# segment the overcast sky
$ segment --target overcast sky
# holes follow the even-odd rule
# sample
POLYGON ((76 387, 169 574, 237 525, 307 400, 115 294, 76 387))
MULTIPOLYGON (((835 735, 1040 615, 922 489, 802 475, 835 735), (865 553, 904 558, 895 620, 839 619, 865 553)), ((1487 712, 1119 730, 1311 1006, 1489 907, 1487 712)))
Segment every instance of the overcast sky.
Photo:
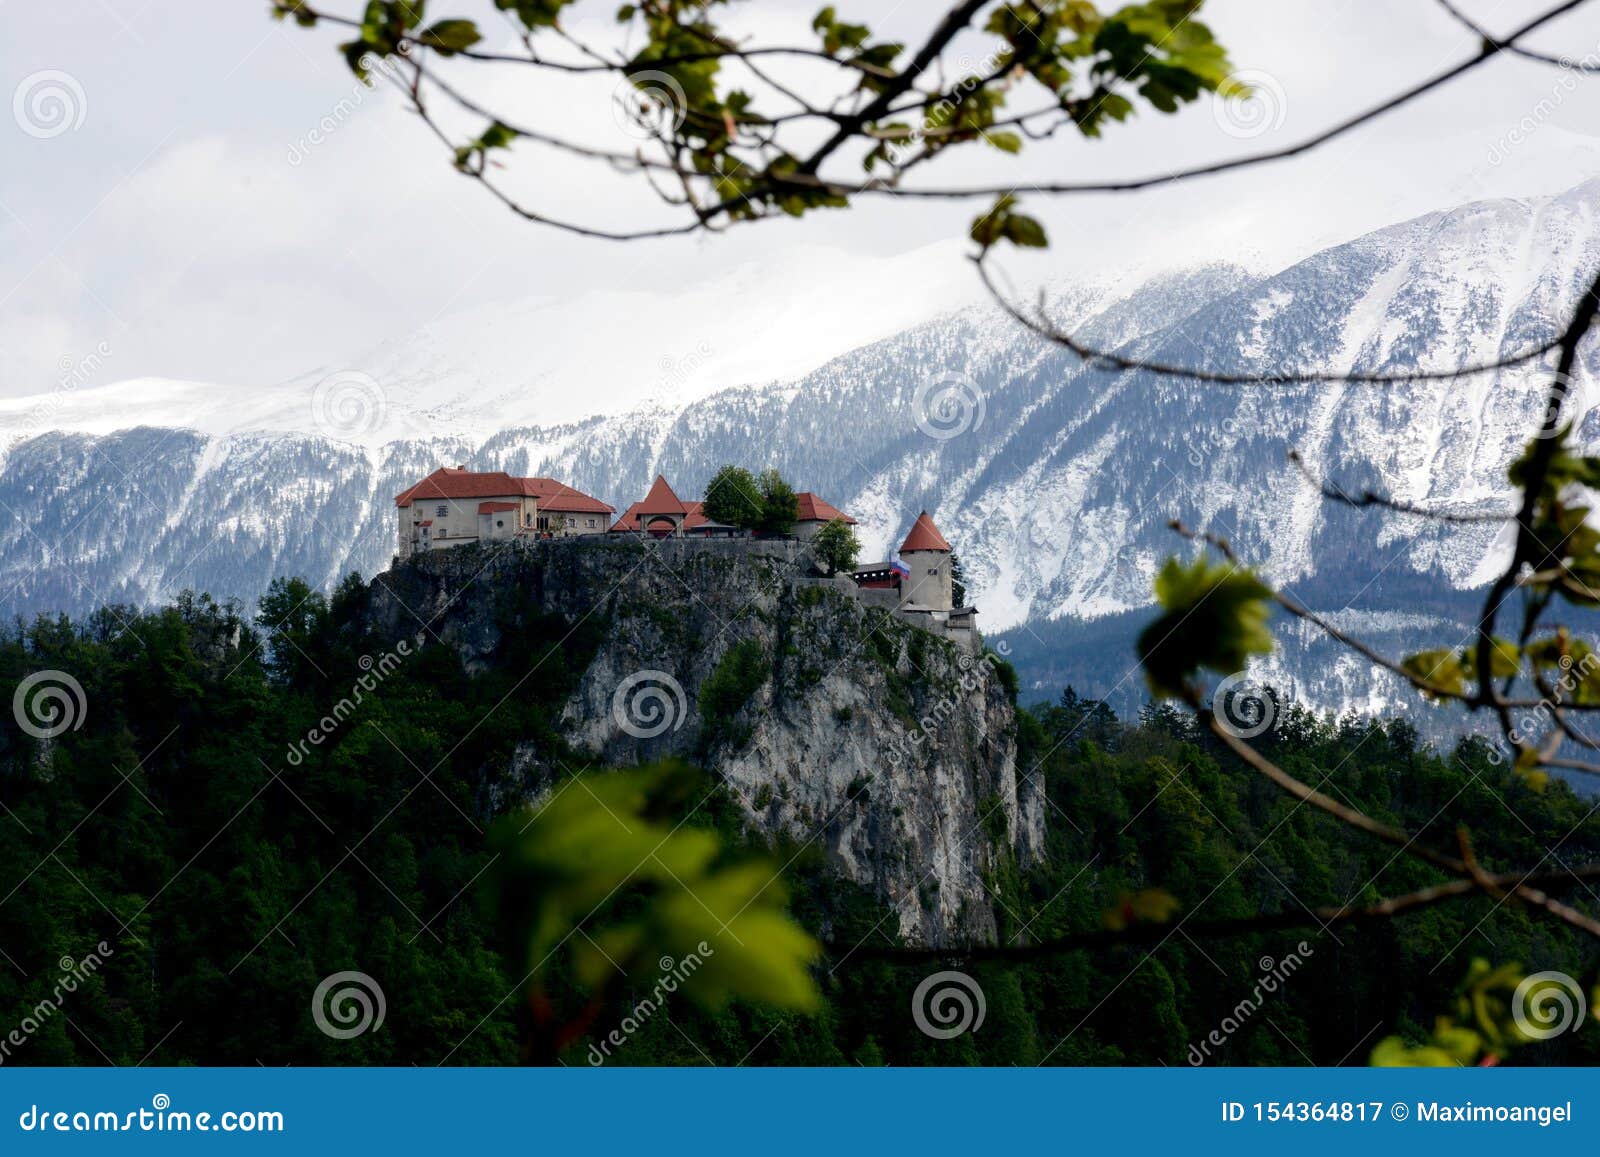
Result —
MULTIPOLYGON (((737 230, 725 236, 622 245, 564 237, 518 221, 453 171, 434 140, 390 98, 360 89, 335 50, 338 32, 271 22, 263 0, 58 0, 0 6, 0 95, 12 96, 12 117, 0 119, 0 397, 47 392, 62 371, 103 347, 91 384, 151 376, 265 386, 418 331, 448 315, 514 299, 627 288, 667 294, 736 269, 788 268, 800 246, 891 256, 963 235, 975 206, 870 202, 855 210, 737 230), (24 106, 43 87, 66 93, 69 123, 41 129, 24 106), (310 134, 342 102, 354 110, 317 144, 310 134)), ((1259 131, 1221 123, 1209 102, 1169 119, 1147 114, 1093 142, 1060 136, 1015 161, 987 152, 985 179, 1011 178, 1053 234, 1053 250, 1018 276, 1095 277, 1120 269, 1226 258, 1271 267, 1382 224, 1479 197, 1551 193, 1600 172, 1600 82, 1507 58, 1352 137, 1300 160, 1136 195, 1051 202, 1026 195, 1027 179, 1132 175, 1287 143, 1473 53, 1475 44, 1428 0, 1210 0, 1204 17, 1262 90, 1259 131)), ((506 178, 557 213, 606 221, 655 213, 633 188, 519 145, 506 178)), ((817 0, 743 0, 747 27, 782 41, 803 44, 817 0)), ((931 0, 841 0, 840 11, 909 38, 927 23, 931 0)), ((607 144, 627 144, 613 122, 609 81, 595 80, 559 98, 607 144)), ((1532 41, 1571 56, 1600 51, 1600 1, 1532 41)), ((504 69, 460 74, 484 98, 517 110, 543 90, 504 69)), ((1473 15, 1502 30, 1546 5, 1467 0, 1473 15)), ((500 28, 489 0, 440 1, 429 15, 469 15, 500 28)), ((547 340, 627 342, 626 318, 605 333, 549 335, 547 340)), ((794 279, 755 278, 760 293, 804 294, 794 279)), ((617 0, 578 4, 607 26, 617 0)), ((359 0, 324 0, 331 9, 357 13, 359 0)), ((950 177, 981 175, 957 165, 950 177)))

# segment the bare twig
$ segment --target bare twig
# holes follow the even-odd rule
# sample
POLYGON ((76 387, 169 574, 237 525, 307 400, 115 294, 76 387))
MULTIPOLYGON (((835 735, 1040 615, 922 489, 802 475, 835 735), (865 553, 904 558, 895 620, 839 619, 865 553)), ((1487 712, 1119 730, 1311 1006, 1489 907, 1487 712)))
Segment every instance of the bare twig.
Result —
POLYGON ((1487 892, 1521 886, 1547 898, 1548 890, 1568 887, 1600 879, 1600 863, 1557 872, 1486 875, 1483 880, 1456 879, 1362 905, 1325 906, 1312 909, 1296 908, 1268 915, 1212 920, 1184 919, 1177 925, 1154 922, 1137 923, 1121 929, 1098 929, 1025 943, 951 946, 825 945, 830 954, 910 963, 939 960, 1016 961, 1050 957, 1074 951, 1097 950, 1164 941, 1178 930, 1195 939, 1225 938, 1302 928, 1312 928, 1380 922, 1455 900, 1464 899, 1487 892))
POLYGON ((1379 507, 1400 513, 1415 515, 1433 521, 1457 523, 1504 523, 1516 517, 1515 511, 1495 512, 1455 512, 1423 507, 1366 489, 1355 495, 1334 483, 1329 483, 1316 477, 1298 451, 1290 450, 1287 455, 1288 459, 1312 485, 1316 486, 1325 497, 1332 501, 1355 508, 1379 507))
POLYGON ((1575 60, 1528 48, 1514 42, 1499 39, 1464 12, 1451 0, 1437 0, 1438 4, 1457 22, 1472 32, 1485 44, 1498 51, 1509 53, 1530 60, 1582 73, 1600 73, 1600 62, 1594 61, 1592 52, 1588 57, 1575 60))

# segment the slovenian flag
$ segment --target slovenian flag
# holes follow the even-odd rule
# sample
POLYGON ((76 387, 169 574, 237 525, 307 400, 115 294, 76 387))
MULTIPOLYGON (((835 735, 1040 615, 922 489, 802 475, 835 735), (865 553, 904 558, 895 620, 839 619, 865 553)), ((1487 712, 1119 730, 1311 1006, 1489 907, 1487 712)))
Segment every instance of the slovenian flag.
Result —
POLYGON ((897 554, 891 561, 891 570, 896 574, 902 578, 910 577, 911 572, 909 568, 897 554))

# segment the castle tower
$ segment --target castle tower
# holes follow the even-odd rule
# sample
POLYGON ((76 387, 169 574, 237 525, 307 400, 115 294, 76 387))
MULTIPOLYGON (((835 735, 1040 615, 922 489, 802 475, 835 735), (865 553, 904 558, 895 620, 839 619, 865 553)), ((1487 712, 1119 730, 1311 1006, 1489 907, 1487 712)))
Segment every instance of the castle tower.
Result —
POLYGON ((953 608, 951 548, 926 511, 922 511, 900 549, 899 554, 909 573, 902 581, 901 603, 908 609, 948 611, 953 608))

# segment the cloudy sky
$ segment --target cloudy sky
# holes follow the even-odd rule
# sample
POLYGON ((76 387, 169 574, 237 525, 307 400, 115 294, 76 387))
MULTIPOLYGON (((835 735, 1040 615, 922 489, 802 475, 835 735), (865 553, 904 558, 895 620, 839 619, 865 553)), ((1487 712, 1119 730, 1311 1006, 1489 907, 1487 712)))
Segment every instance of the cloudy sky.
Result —
MULTIPOLYGON (((847 274, 915 250, 913 269, 946 263, 940 287, 963 282, 959 243, 974 205, 885 203, 710 236, 624 245, 566 237, 520 222, 451 170, 434 139, 388 95, 360 89, 335 50, 338 32, 271 22, 263 0, 70 0, 0 7, 0 94, 12 96, 11 118, 0 118, 0 397, 41 394, 92 353, 91 385, 158 376, 256 388, 284 381, 521 299, 593 302, 582 325, 529 335, 529 355, 627 343, 653 331, 601 306, 625 290, 630 314, 658 306, 665 317, 690 290, 703 317, 724 287, 741 301, 837 295, 839 278, 824 276, 832 251, 849 255, 847 274), (64 93, 67 120, 45 123, 38 99, 64 93)), ((1148 114, 1096 141, 1058 137, 1015 161, 988 152, 986 172, 953 164, 947 178, 1012 179, 1054 237, 1049 256, 1017 269, 1017 277, 1086 278, 1218 258, 1272 267, 1377 226, 1479 197, 1548 194, 1600 173, 1600 83, 1508 57, 1353 136, 1299 160, 1134 195, 1049 201, 1026 195, 1029 180, 1135 175, 1289 143, 1473 54, 1476 44, 1429 0, 1210 0, 1204 17, 1262 93, 1244 129, 1205 102, 1169 119, 1148 114)), ((604 222, 655 220, 659 212, 633 184, 519 146, 504 176, 516 189, 557 213, 604 222)), ((523 113, 552 95, 599 144, 628 146, 612 115, 612 83, 601 78, 557 89, 503 69, 458 74, 484 100, 523 113)), ((805 43, 816 0, 743 0, 740 27, 781 42, 805 43)), ((927 22, 928 0, 844 1, 839 10, 909 39, 927 22)), ((1600 54, 1600 2, 1550 27, 1531 44, 1571 55, 1600 54)), ((1466 0, 1472 14, 1501 31, 1545 7, 1522 0, 1466 0)), ((499 40, 502 25, 488 0, 431 4, 430 15, 472 15, 499 40)), ((615 0, 576 5, 607 30, 615 0)), ((359 12, 358 0, 324 0, 329 10, 359 12)))

